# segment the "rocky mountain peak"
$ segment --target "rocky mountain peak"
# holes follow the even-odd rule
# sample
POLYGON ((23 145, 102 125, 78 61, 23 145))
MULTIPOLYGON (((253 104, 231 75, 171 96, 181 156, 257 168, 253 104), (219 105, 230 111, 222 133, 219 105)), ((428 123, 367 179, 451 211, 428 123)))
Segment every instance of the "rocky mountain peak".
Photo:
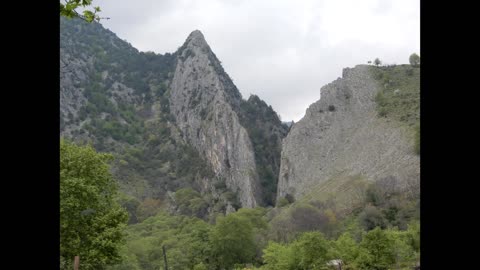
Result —
POLYGON ((191 32, 187 38, 187 43, 193 43, 200 44, 205 43, 206 45, 206 41, 203 34, 200 30, 195 30, 191 32))
POLYGON ((200 30, 194 30, 194 31, 190 33, 183 45, 179 50, 180 55, 191 54, 191 52, 204 54, 207 55, 212 53, 212 52, 204 36, 200 30))
MULTIPOLYGON (((280 161, 281 142, 287 131, 272 108, 258 97, 253 96, 246 102, 200 31, 196 30, 190 33, 181 47, 173 54, 155 55, 140 52, 98 24, 87 25, 82 22, 62 20, 61 47, 61 117, 62 135, 77 140, 92 140, 98 150, 122 153, 126 149, 134 149, 146 164, 141 170, 128 161, 115 167, 115 173, 127 193, 142 200, 146 198, 165 199, 168 192, 173 192, 180 188, 190 187, 209 197, 210 211, 229 211, 233 208, 274 204, 277 178, 280 161), (131 189, 131 172, 136 175, 134 184, 142 188, 131 189), (142 138, 149 137, 148 143, 142 138)), ((138 159, 129 150, 127 159, 138 159)))
MULTIPOLYGON (((170 87, 170 109, 176 119, 176 124, 181 131, 183 139, 195 148, 210 163, 217 178, 225 182, 227 187, 237 194, 243 207, 255 207, 260 199, 260 191, 256 169, 253 148, 248 133, 240 122, 238 112, 239 105, 242 100, 240 93, 222 67, 219 61, 205 40, 204 36, 199 30, 195 30, 188 37, 182 47, 177 51, 178 57, 173 78, 170 87)), ((208 192, 208 184, 203 191, 208 192)))

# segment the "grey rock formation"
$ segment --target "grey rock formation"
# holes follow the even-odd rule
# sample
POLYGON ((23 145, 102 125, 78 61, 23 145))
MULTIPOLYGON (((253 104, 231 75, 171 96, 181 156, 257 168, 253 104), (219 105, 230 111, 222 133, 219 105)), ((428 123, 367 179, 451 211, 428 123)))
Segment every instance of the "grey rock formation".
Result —
POLYGON ((192 145, 208 160, 217 176, 225 180, 228 188, 238 193, 240 201, 243 207, 254 207, 258 204, 260 193, 255 164, 255 158, 250 139, 246 130, 239 122, 239 118, 235 110, 241 100, 240 94, 221 67, 219 62, 213 54, 200 31, 196 30, 190 34, 185 43, 179 50, 177 63, 172 81, 170 85, 170 110, 175 117, 178 128, 182 131, 184 140, 192 145))
MULTIPOLYGON (((84 90, 80 85, 87 80, 86 72, 91 64, 91 59, 86 60, 73 58, 69 53, 62 49, 60 51, 60 94, 60 112, 64 121, 67 122, 77 118, 79 110, 86 103, 86 99, 83 94, 84 90)), ((68 134, 69 134, 71 130, 76 127, 68 126, 70 127, 62 132, 68 134)))
POLYGON ((369 180, 374 181, 387 177, 394 177, 403 185, 419 182, 419 157, 414 152, 412 143, 409 139, 407 129, 400 124, 376 116, 374 97, 380 86, 371 77, 367 66, 361 65, 352 68, 344 68, 342 77, 321 88, 321 99, 310 106, 301 120, 293 125, 283 144, 277 196, 277 200, 289 194, 298 199, 310 192, 313 188, 321 185, 332 179, 342 176, 362 175, 369 180))

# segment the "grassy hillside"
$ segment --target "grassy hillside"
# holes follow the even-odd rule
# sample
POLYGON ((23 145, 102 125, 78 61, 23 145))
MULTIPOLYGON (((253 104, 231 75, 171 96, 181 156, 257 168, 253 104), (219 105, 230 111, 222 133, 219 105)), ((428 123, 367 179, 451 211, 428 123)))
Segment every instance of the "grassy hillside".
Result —
POLYGON ((378 116, 388 118, 405 124, 409 126, 413 134, 415 149, 418 154, 420 153, 420 98, 420 67, 413 67, 409 65, 393 65, 395 66, 376 67, 372 66, 371 71, 374 79, 378 81, 380 89, 375 98, 377 105, 377 110, 378 116))

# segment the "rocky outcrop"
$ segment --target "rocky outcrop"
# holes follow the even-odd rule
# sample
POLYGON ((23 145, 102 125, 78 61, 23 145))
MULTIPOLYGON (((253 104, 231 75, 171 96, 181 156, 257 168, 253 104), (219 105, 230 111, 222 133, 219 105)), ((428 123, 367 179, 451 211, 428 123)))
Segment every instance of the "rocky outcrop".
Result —
POLYGON ((60 82, 61 136, 81 142, 91 142, 97 150, 120 154, 126 160, 114 166, 115 175, 126 192, 142 200, 146 197, 162 198, 164 194, 186 187, 192 187, 207 197, 213 197, 215 209, 223 211, 216 201, 223 201, 232 208, 274 204, 280 161, 281 140, 285 137, 287 130, 271 107, 255 95, 245 101, 199 31, 192 32, 184 43, 175 53, 157 54, 150 52, 140 52, 97 23, 88 24, 79 20, 61 20, 61 78, 60 82), (196 160, 188 166, 178 160, 196 160))
POLYGON ((80 86, 88 79, 86 72, 91 64, 91 60, 77 59, 64 49, 60 49, 60 104, 60 110, 62 122, 62 132, 69 134, 71 130, 79 126, 69 125, 66 130, 63 123, 71 121, 77 118, 80 108, 85 105, 86 101, 84 94, 84 88, 80 86))
POLYGON ((279 180, 277 194, 277 200, 289 194, 298 199, 310 192, 313 188, 339 176, 360 175, 369 180, 374 181, 387 177, 394 177, 401 184, 406 185, 413 182, 419 182, 419 156, 415 154, 412 143, 408 135, 408 129, 402 125, 384 118, 377 118, 374 98, 379 88, 375 80, 371 77, 368 66, 360 65, 353 68, 344 68, 342 77, 321 88, 321 99, 310 106, 307 110, 305 115, 299 122, 294 124, 283 142, 279 180))
POLYGON ((184 44, 177 53, 177 63, 172 81, 170 85, 170 109, 176 120, 176 124, 183 134, 185 141, 194 146, 199 152, 211 164, 216 176, 224 180, 228 188, 237 193, 243 207, 254 207, 259 203, 260 193, 253 149, 247 132, 240 122, 236 111, 241 101, 241 95, 221 68, 220 64, 206 42, 201 32, 197 30, 191 33, 184 44))

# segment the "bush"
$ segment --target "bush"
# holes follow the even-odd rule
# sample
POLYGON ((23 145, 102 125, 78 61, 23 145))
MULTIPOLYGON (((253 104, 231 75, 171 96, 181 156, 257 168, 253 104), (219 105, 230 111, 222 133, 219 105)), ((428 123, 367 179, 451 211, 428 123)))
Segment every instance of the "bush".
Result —
POLYGON ((329 218, 323 212, 312 206, 308 204, 300 204, 293 208, 290 213, 291 221, 296 232, 300 232, 316 230, 324 230, 329 222, 329 218))
POLYGON ((285 200, 286 198, 288 202, 291 203, 295 202, 295 199, 293 195, 288 193, 285 195, 285 200))
POLYGON ((359 219, 361 224, 364 229, 368 231, 373 229, 377 227, 384 228, 386 228, 387 223, 386 222, 382 213, 377 207, 373 206, 367 206, 362 212, 359 216, 359 219))
POLYGON ((283 207, 291 203, 287 200, 287 199, 283 197, 284 198, 280 198, 277 204, 278 207, 283 207))

